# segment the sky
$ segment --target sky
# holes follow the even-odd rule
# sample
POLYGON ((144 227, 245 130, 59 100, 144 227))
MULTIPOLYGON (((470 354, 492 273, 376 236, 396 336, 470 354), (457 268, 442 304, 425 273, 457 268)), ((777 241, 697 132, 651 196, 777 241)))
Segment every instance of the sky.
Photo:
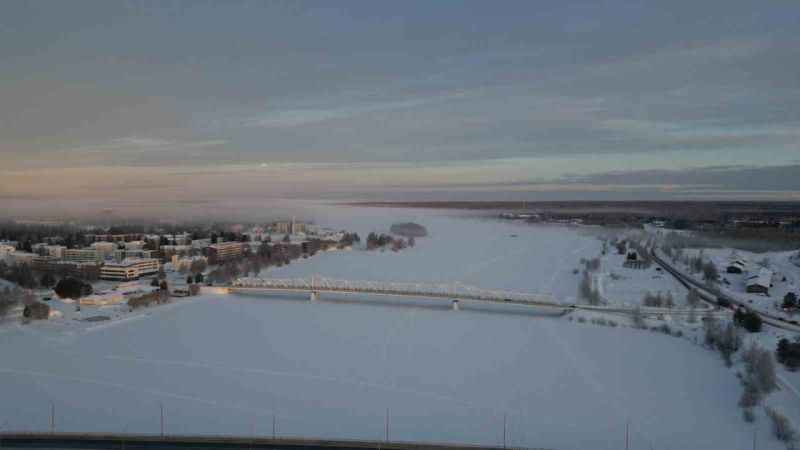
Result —
POLYGON ((0 18, 0 201, 10 208, 29 203, 85 200, 155 204, 249 197, 402 198, 449 196, 552 198, 652 198, 800 200, 800 3, 793 1, 686 0, 662 1, 371 1, 199 2, 17 1, 4 1, 0 18))

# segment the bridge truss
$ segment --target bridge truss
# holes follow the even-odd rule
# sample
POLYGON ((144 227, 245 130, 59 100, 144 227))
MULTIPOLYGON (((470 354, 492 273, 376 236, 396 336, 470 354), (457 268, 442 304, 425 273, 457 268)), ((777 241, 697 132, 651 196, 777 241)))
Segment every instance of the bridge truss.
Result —
POLYGON ((232 284, 231 288, 250 289, 261 289, 295 291, 323 292, 365 293, 388 295, 448 298, 470 300, 501 301, 510 301, 520 303, 549 304, 556 304, 551 295, 503 290, 484 289, 459 283, 413 283, 382 281, 355 281, 313 276, 309 278, 264 278, 246 277, 235 280, 232 284))

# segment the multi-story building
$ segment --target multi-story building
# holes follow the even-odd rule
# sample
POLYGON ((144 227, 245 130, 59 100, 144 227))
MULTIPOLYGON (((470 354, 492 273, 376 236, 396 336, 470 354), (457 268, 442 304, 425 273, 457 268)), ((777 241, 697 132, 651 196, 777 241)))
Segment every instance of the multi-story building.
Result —
POLYGON ((223 243, 213 244, 208 247, 208 262, 213 265, 223 261, 240 257, 243 252, 242 244, 238 242, 230 242, 228 243, 223 243))
POLYGON ((46 256, 57 258, 63 258, 66 247, 62 245, 48 245, 46 248, 46 256))
POLYGON ((16 251, 9 254, 11 262, 16 265, 24 264, 31 265, 34 258, 38 256, 34 253, 16 251))
POLYGON ((99 277, 100 269, 100 265, 96 263, 80 263, 63 261, 57 258, 49 256, 38 256, 33 259, 31 264, 34 269, 43 272, 47 272, 64 276, 72 276, 88 280, 95 280, 99 277))
POLYGON ((303 222, 297 222, 293 219, 291 223, 291 229, 290 227, 291 234, 305 234, 306 232, 306 224, 303 222))
POLYGON ((0 260, 6 260, 10 255, 16 251, 16 246, 8 245, 4 243, 0 243, 0 260))
POLYGON ((128 234, 88 234, 84 237, 90 242, 98 242, 102 241, 111 242, 127 242, 141 240, 143 235, 139 233, 132 233, 128 234))
POLYGON ((188 245, 191 241, 191 235, 187 233, 178 234, 170 235, 166 236, 168 242, 172 245, 188 245))
POLYGON ((206 248, 210 245, 211 245, 211 239, 196 239, 192 241, 191 246, 193 249, 202 250, 206 248))
POLYGON ((158 252, 153 250, 133 249, 118 249, 114 251, 113 257, 114 261, 119 262, 126 259, 131 258, 139 258, 143 259, 158 258, 158 252))
POLYGON ((104 260, 111 257, 117 248, 117 244, 112 242, 100 241, 102 242, 95 242, 91 244, 91 247, 97 252, 97 256, 100 260, 104 260))
POLYGON ((185 257, 181 257, 177 255, 173 255, 171 260, 172 268, 176 271, 186 271, 190 270, 193 262, 197 261, 201 261, 207 264, 208 260, 206 257, 202 256, 185 257))
POLYGON ((39 243, 32 245, 32 252, 42 256, 50 256, 59 258, 63 258, 63 251, 67 248, 60 245, 53 245, 46 243, 39 243))
POLYGON ((141 250, 143 249, 145 245, 145 241, 139 240, 137 241, 132 241, 124 243, 126 251, 127 250, 141 250))
POLYGON ((110 262, 103 265, 100 270, 100 278, 104 280, 121 281, 128 281, 137 279, 145 275, 149 275, 157 273, 160 267, 160 262, 156 259, 151 258, 149 259, 131 258, 118 262, 110 262))
POLYGON ((272 233, 279 234, 300 234, 306 232, 306 224, 303 222, 297 222, 294 218, 290 221, 286 221, 276 222, 272 224, 271 229, 272 233))
POLYGON ((68 249, 64 250, 63 255, 63 259, 67 261, 78 262, 91 263, 95 263, 100 261, 97 250, 92 248, 85 249, 68 249))
POLYGON ((170 260, 173 255, 186 256, 191 255, 192 245, 164 245, 160 247, 160 251, 161 257, 165 260, 170 260))
POLYGON ((272 224, 271 228, 271 232, 277 234, 289 234, 291 231, 291 222, 287 221, 282 222, 276 222, 272 224))

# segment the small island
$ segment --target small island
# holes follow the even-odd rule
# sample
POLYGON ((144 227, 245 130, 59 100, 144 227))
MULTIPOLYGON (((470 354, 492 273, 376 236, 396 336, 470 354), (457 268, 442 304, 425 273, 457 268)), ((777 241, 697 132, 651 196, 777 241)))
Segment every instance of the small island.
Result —
POLYGON ((398 223, 391 225, 390 229, 391 233, 404 237, 409 238, 413 237, 415 238, 424 237, 428 235, 426 228, 424 226, 410 222, 405 223, 398 223))

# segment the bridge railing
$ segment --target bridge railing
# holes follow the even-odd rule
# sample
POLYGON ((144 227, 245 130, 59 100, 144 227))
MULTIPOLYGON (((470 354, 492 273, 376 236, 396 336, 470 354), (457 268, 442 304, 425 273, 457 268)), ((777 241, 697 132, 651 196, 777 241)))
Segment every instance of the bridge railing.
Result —
POLYGON ((513 291, 484 289, 459 283, 412 283, 362 280, 356 281, 321 277, 303 278, 268 278, 244 277, 236 280, 232 283, 232 287, 249 288, 283 289, 294 290, 356 292, 404 295, 414 295, 440 297, 449 297, 469 299, 504 300, 539 303, 556 303, 551 296, 543 294, 520 292, 513 291))

